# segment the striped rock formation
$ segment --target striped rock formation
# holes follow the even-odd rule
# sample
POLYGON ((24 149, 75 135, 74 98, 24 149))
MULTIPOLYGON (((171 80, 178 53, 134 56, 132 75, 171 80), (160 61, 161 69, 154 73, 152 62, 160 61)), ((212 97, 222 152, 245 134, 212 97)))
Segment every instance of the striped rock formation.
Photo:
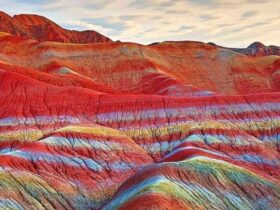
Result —
POLYGON ((26 14, 16 15, 12 17, 5 13, 0 11, 0 31, 9 33, 15 35, 19 37, 23 37, 35 39, 41 41, 52 41, 72 43, 94 43, 113 42, 109 38, 95 31, 88 30, 80 32, 73 30, 68 30, 61 27, 52 21, 44 17, 38 15, 34 15, 26 14))
POLYGON ((55 42, 43 42, 2 32, 0 38, 0 209, 280 209, 280 104, 279 81, 280 57, 276 55, 266 56, 248 56, 225 48, 197 42, 165 42, 146 46, 133 43, 103 43, 79 44, 55 42))
MULTIPOLYGON (((224 49, 229 49, 236 52, 246 55, 253 56, 261 56, 278 55, 279 57, 280 53, 280 47, 278 46, 272 45, 266 46, 260 42, 255 42, 251 44, 246 48, 226 48, 224 49)), ((209 44, 216 46, 218 46, 217 45, 211 42, 209 44)))

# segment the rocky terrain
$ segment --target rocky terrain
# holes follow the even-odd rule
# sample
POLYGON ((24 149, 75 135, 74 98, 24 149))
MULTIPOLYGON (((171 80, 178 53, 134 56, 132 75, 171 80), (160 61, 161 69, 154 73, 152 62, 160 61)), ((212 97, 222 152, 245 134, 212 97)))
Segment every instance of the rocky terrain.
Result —
POLYGON ((52 21, 44 17, 37 15, 30 15, 26 14, 16 15, 12 17, 5 13, 0 11, 0 31, 5 32, 21 37, 35 39, 39 41, 51 41, 71 43, 94 43, 113 42, 108 38, 95 31, 83 31, 81 32, 73 30, 68 30, 61 27, 52 21))
POLYGON ((173 42, 171 41, 145 45, 123 42, 115 42, 96 32, 79 32, 66 30, 47 19, 36 15, 17 15, 13 17, 0 13, 0 22, 0 205, 1 209, 240 209, 280 209, 280 64, 279 47, 273 46, 267 47, 258 42, 244 49, 233 49, 205 43, 188 41, 173 42))

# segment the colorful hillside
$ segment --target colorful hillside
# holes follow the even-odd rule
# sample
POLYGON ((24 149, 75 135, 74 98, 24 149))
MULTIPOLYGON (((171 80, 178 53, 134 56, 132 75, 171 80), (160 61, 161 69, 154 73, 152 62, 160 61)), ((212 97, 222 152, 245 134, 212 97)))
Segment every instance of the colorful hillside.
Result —
MULTIPOLYGON (((44 26, 46 19, 28 15, 11 17, 1 14, 1 20, 10 21, 0 23, 0 75, 0 209, 210 209, 280 209, 280 57, 278 53, 260 54, 249 54, 246 50, 226 48, 210 44, 189 41, 175 42, 163 42, 149 45, 121 42, 114 42, 108 39, 99 42, 79 35, 71 38, 73 33, 63 32, 58 39, 51 35, 46 38, 39 37, 31 31, 44 26), (14 24, 17 30, 11 31, 8 24, 14 24), (24 21, 24 24, 17 25, 18 21, 24 21)), ((61 27, 52 22, 55 27, 61 27)))

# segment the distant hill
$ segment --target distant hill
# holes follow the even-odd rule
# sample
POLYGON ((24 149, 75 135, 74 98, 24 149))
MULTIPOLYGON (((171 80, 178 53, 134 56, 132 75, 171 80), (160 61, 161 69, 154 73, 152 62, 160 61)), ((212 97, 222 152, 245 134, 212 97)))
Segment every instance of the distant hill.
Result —
MULTIPOLYGON (((241 53, 245 55, 254 56, 261 56, 276 55, 280 55, 280 47, 278 46, 273 45, 267 46, 260 42, 256 42, 258 41, 255 42, 251 44, 246 48, 228 48, 224 47, 225 49, 229 49, 239 53, 241 53)), ((210 42, 208 44, 215 46, 219 46, 214 43, 210 42)), ((221 47, 220 45, 219 47, 221 47)))
POLYGON ((51 41, 71 43, 91 43, 112 42, 111 39, 95 31, 90 30, 82 31, 68 30, 61 27, 52 21, 44 17, 37 15, 26 14, 16 15, 12 17, 5 13, 0 11, 0 31, 5 32, 21 37, 29 38, 34 39, 40 41, 51 41))

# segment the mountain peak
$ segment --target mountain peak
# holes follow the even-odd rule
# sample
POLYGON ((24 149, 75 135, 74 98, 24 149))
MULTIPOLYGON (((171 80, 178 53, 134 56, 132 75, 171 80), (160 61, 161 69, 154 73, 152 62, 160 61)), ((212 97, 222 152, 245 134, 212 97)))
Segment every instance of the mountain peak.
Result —
POLYGON ((2 11, 0 11, 0 18, 3 17, 10 17, 11 18, 8 14, 2 11))
POLYGON ((97 32, 92 30, 82 31, 68 30, 63 28, 47 18, 39 15, 31 14, 25 14, 15 15, 12 17, 5 13, 0 11, 0 31, 9 33, 13 35, 26 38, 33 39, 40 41, 50 41, 72 43, 97 43, 112 42, 111 39, 97 32))
POLYGON ((30 25, 44 25, 48 23, 56 24, 54 22, 45 17, 39 15, 33 14, 21 14, 19 15, 14 15, 13 18, 14 20, 19 21, 25 24, 30 25))
POLYGON ((262 43, 257 41, 255 42, 254 42, 247 47, 250 48, 258 48, 256 49, 260 48, 264 48, 266 46, 262 43))

